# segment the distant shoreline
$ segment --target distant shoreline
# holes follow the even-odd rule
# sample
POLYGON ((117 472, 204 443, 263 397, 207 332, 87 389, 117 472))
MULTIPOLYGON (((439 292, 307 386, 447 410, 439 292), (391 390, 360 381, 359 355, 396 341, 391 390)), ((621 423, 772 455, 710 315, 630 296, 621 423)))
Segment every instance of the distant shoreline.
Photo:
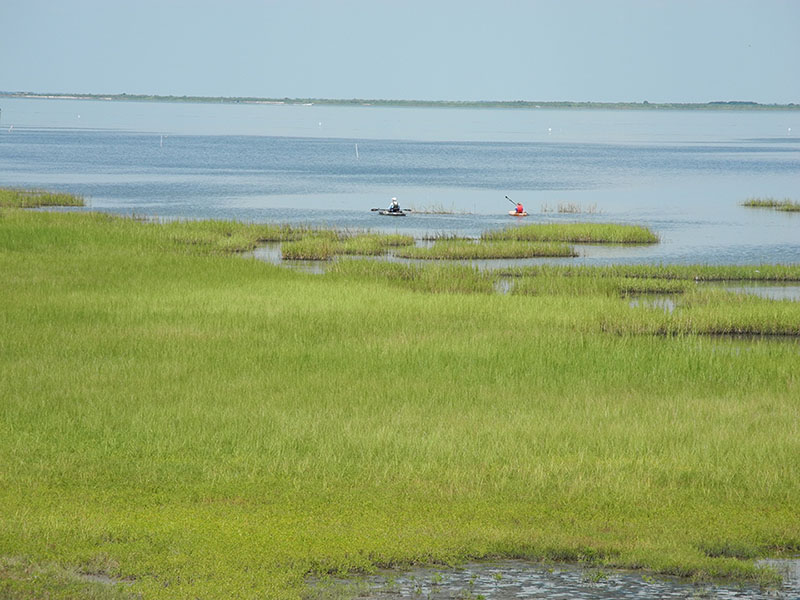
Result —
POLYGON ((218 104, 362 106, 457 108, 548 109, 642 110, 757 110, 761 111, 778 110, 800 110, 800 104, 765 104, 747 101, 715 101, 702 103, 600 102, 552 101, 448 101, 360 99, 290 98, 232 97, 181 96, 133 94, 95 94, 14 92, 0 91, 0 98, 113 101, 191 103, 218 104))

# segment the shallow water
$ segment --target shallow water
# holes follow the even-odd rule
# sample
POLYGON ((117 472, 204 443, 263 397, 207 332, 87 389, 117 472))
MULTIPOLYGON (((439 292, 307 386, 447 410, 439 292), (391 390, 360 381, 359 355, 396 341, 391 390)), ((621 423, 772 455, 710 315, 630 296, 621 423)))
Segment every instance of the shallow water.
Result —
POLYGON ((783 300, 800 301, 800 285, 796 284, 771 284, 759 283, 757 284, 742 284, 730 287, 726 286, 725 289, 735 293, 747 294, 774 300, 783 300))
MULTIPOLYGON (((424 264, 429 263, 456 263, 489 270, 541 264, 570 264, 568 259, 533 258, 529 259, 491 259, 452 261, 396 258, 390 250, 386 256, 347 257, 365 260, 381 260, 397 262, 424 264)), ((736 285, 713 283, 700 283, 699 285, 722 288, 733 293, 754 295, 766 299, 777 300, 800 301, 800 285, 796 282, 737 282, 736 285)), ((278 242, 265 244, 243 255, 274 264, 301 269, 316 273, 324 273, 329 261, 288 261, 282 259, 281 244, 278 242)), ((632 307, 641 306, 659 308, 667 312, 673 312, 679 304, 679 296, 674 294, 648 294, 629 296, 629 302, 632 307)), ((499 293, 509 293, 513 288, 513 278, 500 278, 496 287, 499 293)), ((417 239, 417 246, 430 246, 433 242, 417 239)))
POLYGON ((93 210, 171 218, 215 218, 408 233, 418 238, 443 233, 477 237, 484 231, 536 222, 582 221, 646 224, 661 237, 661 244, 633 247, 581 247, 569 264, 649 263, 751 264, 800 262, 800 214, 744 208, 739 204, 750 197, 795 198, 800 177, 800 138, 786 133, 800 130, 800 111, 755 112, 523 110, 363 107, 197 105, 130 102, 1 99, 3 122, 0 132, 0 185, 47 188, 84 195, 93 210), (405 206, 418 210, 401 219, 382 217, 369 209, 386 206, 393 195, 405 206), (524 203, 531 216, 525 219, 509 217, 506 196, 524 203), (559 204, 570 205, 583 213, 555 213, 559 204))
MULTIPOLYGON (((800 287, 797 283, 765 282, 752 283, 748 282, 737 282, 736 285, 713 283, 700 283, 701 286, 721 288, 732 293, 751 295, 766 299, 778 301, 791 301, 800 302, 800 287)), ((680 295, 670 294, 651 294, 647 295, 636 295, 629 298, 630 307, 646 307, 660 309, 668 313, 674 312, 680 305, 680 295)))
POLYGON ((629 305, 633 308, 643 307, 659 309, 666 313, 671 313, 675 311, 678 302, 675 296, 667 296, 651 295, 649 296, 633 296, 629 297, 629 305))
MULTIPOLYGON (((779 599, 794 600, 800 597, 800 559, 762 561, 763 565, 772 567, 784 576, 783 584, 777 589, 763 589, 752 584, 710 583, 695 584, 678 578, 655 576, 640 572, 611 569, 586 568, 573 565, 533 563, 515 560, 468 564, 460 568, 421 568, 402 572, 386 571, 365 578, 358 583, 358 597, 373 600, 384 600, 400 598, 439 600, 452 599, 474 599, 483 598, 487 600, 562 599, 601 600, 654 598, 671 599, 703 598, 721 600, 745 598, 755 600, 779 599)), ((356 584, 356 581, 338 580, 337 584, 356 584)))

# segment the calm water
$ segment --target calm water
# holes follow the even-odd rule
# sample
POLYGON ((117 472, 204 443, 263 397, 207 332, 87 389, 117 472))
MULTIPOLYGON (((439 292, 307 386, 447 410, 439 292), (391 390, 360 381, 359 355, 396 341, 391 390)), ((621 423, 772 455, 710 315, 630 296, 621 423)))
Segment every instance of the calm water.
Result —
MULTIPOLYGON (((456 569, 419 568, 408 572, 387 572, 362 578, 357 597, 373 600, 408 599, 449 600, 482 598, 489 600, 561 599, 566 600, 633 600, 648 598, 684 600, 691 599, 728 600, 742 599, 757 600, 797 600, 800 596, 800 560, 783 560, 761 561, 783 575, 784 582, 778 589, 762 589, 756 586, 719 583, 713 584, 697 584, 675 578, 646 575, 642 573, 611 569, 605 570, 577 567, 573 565, 547 565, 522 561, 509 560, 495 563, 472 563, 456 569)), ((355 584, 354 581, 341 580, 333 583, 355 584)))
POLYGON ((747 197, 800 198, 800 112, 588 111, 301 106, 293 105, 218 105, 54 100, 0 99, 0 185, 65 190, 85 196, 94 210, 163 217, 212 218, 295 223, 413 233, 418 236, 444 232, 475 236, 486 230, 523 223, 586 220, 645 224, 661 235, 662 244, 642 248, 584 248, 576 263, 628 262, 723 263, 800 262, 800 215, 739 207, 747 197), (404 207, 452 212, 448 214, 411 214, 404 218, 382 218, 368 209, 385 206, 396 195, 404 207), (524 203, 531 216, 525 222, 509 217, 507 195, 524 203), (582 214, 558 213, 559 204, 581 208, 582 214))

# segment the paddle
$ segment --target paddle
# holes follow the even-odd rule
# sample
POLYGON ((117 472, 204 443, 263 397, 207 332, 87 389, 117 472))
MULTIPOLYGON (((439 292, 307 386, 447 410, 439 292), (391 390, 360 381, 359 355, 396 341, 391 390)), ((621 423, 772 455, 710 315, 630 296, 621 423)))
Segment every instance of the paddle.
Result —
MULTIPOLYGON (((371 208, 370 211, 375 211, 388 210, 387 208, 371 208)), ((407 208, 405 209, 400 209, 401 212, 411 212, 414 210, 412 209, 407 208)))
MULTIPOLYGON (((506 195, 505 198, 515 205, 515 209, 517 205, 517 203, 512 200, 506 195)), ((528 213, 520 212, 516 212, 516 215, 524 216, 528 213)))

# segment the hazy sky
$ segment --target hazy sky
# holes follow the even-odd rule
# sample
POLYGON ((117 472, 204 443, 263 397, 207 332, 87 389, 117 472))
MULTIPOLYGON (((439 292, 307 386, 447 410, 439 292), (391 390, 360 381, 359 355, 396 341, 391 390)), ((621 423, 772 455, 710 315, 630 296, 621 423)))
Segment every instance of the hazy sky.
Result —
POLYGON ((0 91, 114 93, 146 93, 170 95, 478 100, 675 101, 751 100, 761 102, 800 103, 800 0, 216 0, 1 0, 0 5, 0 91))

